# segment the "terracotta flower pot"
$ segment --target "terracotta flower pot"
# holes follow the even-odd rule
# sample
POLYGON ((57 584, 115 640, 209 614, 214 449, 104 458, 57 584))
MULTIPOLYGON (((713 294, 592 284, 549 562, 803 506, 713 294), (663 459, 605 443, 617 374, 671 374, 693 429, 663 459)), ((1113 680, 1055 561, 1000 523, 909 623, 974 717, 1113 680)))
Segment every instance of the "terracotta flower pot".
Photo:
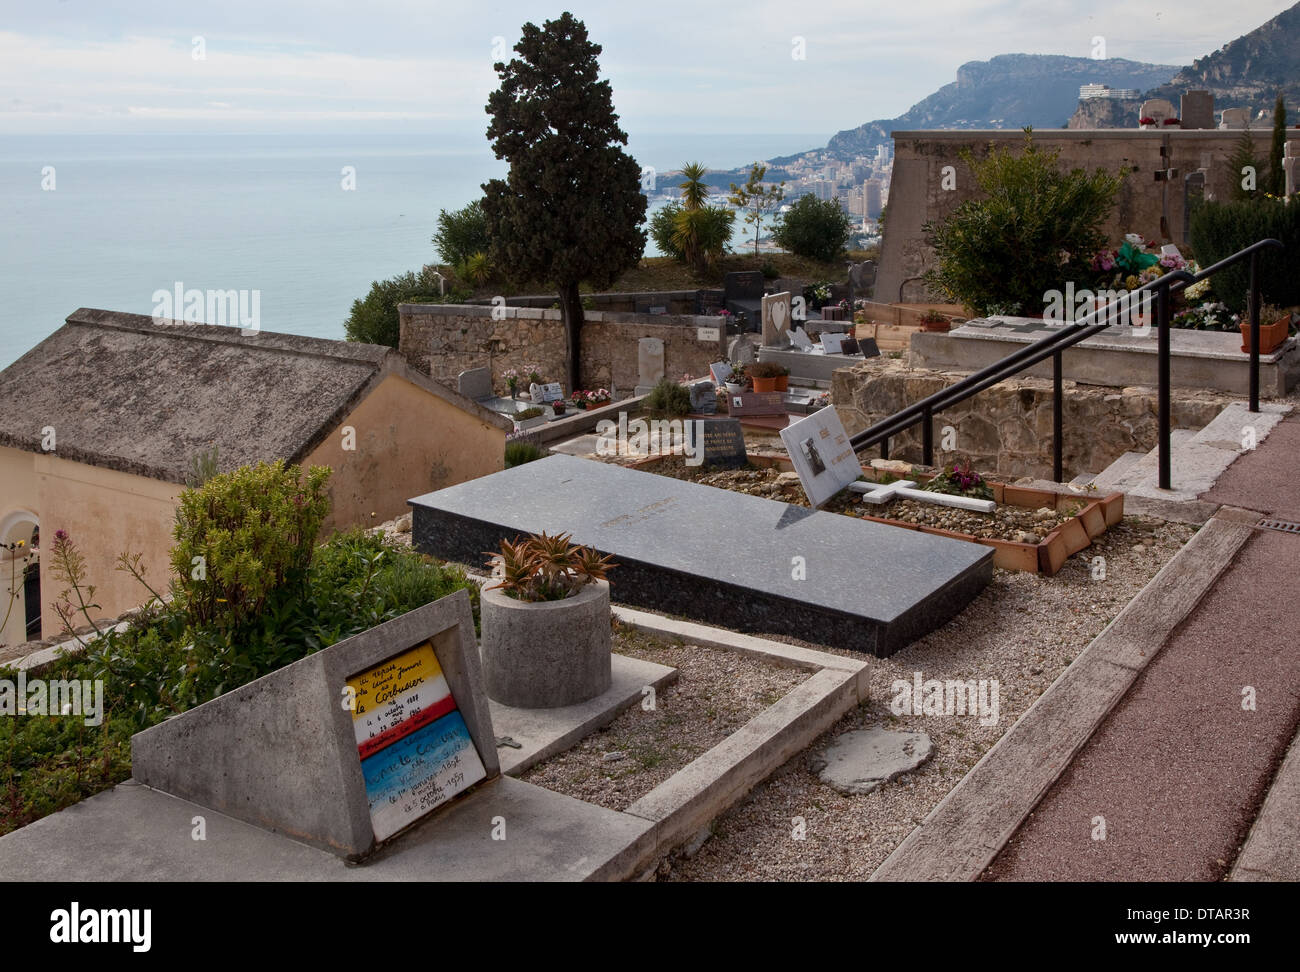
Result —
POLYGON ((753 377, 753 389, 755 393, 770 392, 776 391, 776 384, 778 379, 774 377, 769 378, 753 377))
POLYGON ((788 391, 789 377, 788 375, 780 375, 775 380, 774 391, 784 392, 788 391))
MULTIPOLYGON (((1260 354, 1267 354, 1271 353, 1283 344, 1288 337, 1290 322, 1289 316, 1270 324, 1260 324, 1259 331, 1259 348, 1260 354)), ((1250 326, 1249 321, 1243 321, 1239 325, 1242 336, 1241 352, 1250 353, 1250 326)))

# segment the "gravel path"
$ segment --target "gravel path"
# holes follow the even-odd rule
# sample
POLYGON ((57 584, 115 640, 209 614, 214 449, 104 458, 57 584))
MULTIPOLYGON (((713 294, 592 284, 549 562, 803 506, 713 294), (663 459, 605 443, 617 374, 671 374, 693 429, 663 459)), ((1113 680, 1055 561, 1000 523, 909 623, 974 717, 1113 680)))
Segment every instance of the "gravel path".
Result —
MULTIPOLYGON (((1193 534, 1194 527, 1131 517, 1111 529, 1091 547, 1069 559, 1056 577, 997 570, 989 587, 956 619, 890 658, 872 660, 871 702, 854 710, 714 824, 715 836, 692 858, 677 857, 660 865, 660 880, 864 880, 1084 648, 1193 534), (935 758, 918 770, 865 796, 844 796, 819 781, 807 764, 836 734, 876 725, 928 732, 936 747, 935 758), (918 670, 924 679, 997 680, 999 688, 998 723, 984 726, 976 716, 896 715, 890 711, 895 678, 911 683, 918 670), (1094 579, 1095 557, 1105 558, 1105 577, 1094 579)), ((839 654, 853 653, 826 646, 812 646, 839 654)))
POLYGON ((616 630, 615 652, 680 669, 677 682, 658 694, 652 712, 635 705, 607 727, 586 738, 581 744, 528 770, 521 779, 620 812, 810 677, 806 671, 772 665, 740 654, 693 645, 662 642, 620 625, 616 630))

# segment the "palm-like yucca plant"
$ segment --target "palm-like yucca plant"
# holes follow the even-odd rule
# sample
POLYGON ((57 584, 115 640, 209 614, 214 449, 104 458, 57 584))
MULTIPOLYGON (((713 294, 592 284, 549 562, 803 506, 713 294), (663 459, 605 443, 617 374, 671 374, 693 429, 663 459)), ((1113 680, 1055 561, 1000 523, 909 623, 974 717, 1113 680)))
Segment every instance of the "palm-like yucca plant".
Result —
POLYGON ((703 180, 707 170, 701 163, 693 162, 685 165, 682 170, 683 180, 678 187, 682 191, 681 208, 676 215, 673 242, 682 252, 688 265, 698 270, 702 267, 704 260, 701 242, 702 224, 706 210, 705 201, 709 194, 709 188, 703 180))
POLYGON ((607 570, 616 565, 609 556, 603 556, 593 549, 570 543, 571 534, 550 535, 543 533, 524 538, 516 537, 514 541, 501 540, 499 553, 487 552, 488 562, 499 582, 487 589, 501 589, 508 595, 524 601, 539 602, 564 599, 574 594, 583 586, 594 581, 607 580, 607 570))

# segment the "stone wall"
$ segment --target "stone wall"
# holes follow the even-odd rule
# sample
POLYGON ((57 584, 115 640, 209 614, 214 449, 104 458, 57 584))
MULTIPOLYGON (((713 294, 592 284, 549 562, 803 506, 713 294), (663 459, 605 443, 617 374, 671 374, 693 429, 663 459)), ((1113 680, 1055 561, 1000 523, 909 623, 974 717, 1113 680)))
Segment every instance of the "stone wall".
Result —
MULTIPOLYGON (((1053 408, 1051 380, 1012 377, 934 416, 935 464, 970 459, 979 471, 1010 477, 1053 478, 1053 408), (944 451, 944 426, 956 429, 956 450, 944 451)), ((1133 386, 1124 388, 1080 384, 1066 380, 1063 421, 1065 478, 1099 472, 1126 452, 1148 452, 1157 445, 1157 401, 1155 388, 1133 386)), ((832 401, 851 435, 960 380, 965 375, 908 368, 901 359, 875 358, 854 367, 835 371, 832 383, 832 401)), ((1200 429, 1217 415, 1232 396, 1175 388, 1172 403, 1172 427, 1179 429, 1200 429)), ((890 440, 890 456, 914 462, 922 461, 920 423, 907 432, 890 440)))
MULTIPOLYGON (((490 368, 496 393, 505 394, 504 370, 535 364, 546 378, 567 385, 566 337, 559 310, 518 307, 498 308, 501 319, 493 319, 492 308, 471 305, 403 304, 399 306, 400 323, 399 350, 411 366, 454 388, 459 372, 478 367, 490 368)), ((583 366, 580 382, 583 389, 608 388, 630 395, 638 383, 638 341, 650 336, 664 341, 664 374, 673 378, 707 375, 709 364, 726 358, 726 333, 718 317, 687 315, 656 315, 586 311, 581 335, 583 366)))
MULTIPOLYGON (((1243 134, 1237 130, 1196 130, 1148 131, 1125 129, 1035 131, 1034 143, 1045 150, 1059 150, 1062 168, 1129 170, 1117 199, 1117 207, 1105 230, 1116 245, 1125 233, 1137 232, 1154 241, 1167 239, 1161 231, 1162 197, 1168 185, 1166 209, 1168 240, 1185 247, 1184 211, 1185 177, 1201 168, 1206 169, 1204 193, 1207 198, 1229 199, 1232 182, 1242 177, 1226 164, 1243 134), (1178 178, 1169 184, 1154 180, 1154 172, 1162 167, 1160 150, 1166 137, 1178 178)), ((978 195, 969 170, 959 153, 968 148, 979 158, 987 153, 991 144, 1019 153, 1024 143, 1023 131, 894 131, 895 156, 889 208, 875 295, 881 302, 927 300, 925 285, 915 279, 929 269, 934 254, 925 243, 923 225, 930 220, 940 221, 961 203, 978 195), (956 188, 944 189, 943 167, 955 168, 956 188)), ((1266 157, 1272 135, 1267 129, 1252 132, 1258 157, 1266 157)))

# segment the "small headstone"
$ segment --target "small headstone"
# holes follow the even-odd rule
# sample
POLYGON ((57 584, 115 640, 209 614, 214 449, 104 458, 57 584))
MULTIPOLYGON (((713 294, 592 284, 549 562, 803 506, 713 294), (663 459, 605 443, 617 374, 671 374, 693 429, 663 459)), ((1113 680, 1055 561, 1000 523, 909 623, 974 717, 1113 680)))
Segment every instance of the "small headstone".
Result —
POLYGON ((717 362, 709 365, 710 373, 715 385, 721 385, 725 383, 726 379, 732 375, 733 370, 728 362, 717 362))
POLYGON ((845 337, 842 342, 839 353, 843 355, 857 355, 862 353, 857 339, 850 337, 845 337))
POLYGON ((1249 108, 1227 108, 1222 111, 1221 116, 1220 129, 1237 130, 1245 129, 1250 127, 1251 115, 1249 108))
POLYGON ((702 379, 693 382, 688 386, 692 411, 701 414, 714 414, 717 409, 717 400, 715 384, 711 379, 702 379))
POLYGON ((791 323, 791 293, 785 292, 762 297, 762 329, 763 345, 769 347, 785 347, 789 345, 789 327, 791 323))
POLYGON ((664 341, 659 338, 643 338, 638 341, 638 387, 651 388, 665 376, 664 363, 664 341))
POLYGON ((1141 105, 1139 117, 1148 117, 1153 119, 1161 127, 1166 119, 1177 117, 1177 113, 1172 103, 1165 98, 1149 99, 1141 105))
MULTIPOLYGON (((703 442, 703 450, 702 457, 704 465, 725 468, 740 468, 746 465, 748 461, 745 442, 741 423, 735 419, 718 419, 703 422, 702 430, 703 442)), ((696 442, 696 449, 700 448, 700 444, 696 442)))
POLYGON ((861 795, 871 793, 885 783, 919 767, 930 759, 935 747, 926 733, 875 728, 864 730, 856 730, 840 734, 828 747, 816 762, 823 764, 818 775, 822 782, 847 795, 861 795))
POLYGON ((835 333, 823 332, 821 336, 822 347, 827 354, 837 354, 841 353, 843 344, 845 340, 845 335, 841 333, 835 333))
POLYGON ((784 414, 787 410, 783 393, 775 391, 771 392, 744 392, 728 395, 729 414, 733 416, 746 415, 769 415, 784 414))
POLYGON ((874 338, 861 338, 856 340, 857 348, 857 352, 868 358, 880 356, 880 350, 874 338))
POLYGON ((788 426, 779 433, 813 508, 822 506, 829 499, 861 476, 862 470, 858 459, 834 407, 828 406, 788 426))
POLYGON ((1201 130, 1215 128, 1214 119, 1214 96, 1207 90, 1189 90, 1182 94, 1180 100, 1181 128, 1201 130))
POLYGON ((547 383, 542 385, 530 384, 530 397, 534 404, 542 404, 557 401, 564 398, 563 387, 558 383, 547 383))
POLYGON ((814 346, 812 341, 802 327, 796 328, 791 334, 791 343, 796 347, 802 350, 811 350, 814 346))
POLYGON ((742 364, 751 364, 757 361, 758 342, 753 336, 746 334, 741 334, 732 339, 728 345, 728 356, 730 360, 742 364))
POLYGON ((460 372, 458 376, 458 390, 460 394, 472 400, 477 401, 494 397, 492 385, 491 371, 487 368, 476 368, 460 372))

